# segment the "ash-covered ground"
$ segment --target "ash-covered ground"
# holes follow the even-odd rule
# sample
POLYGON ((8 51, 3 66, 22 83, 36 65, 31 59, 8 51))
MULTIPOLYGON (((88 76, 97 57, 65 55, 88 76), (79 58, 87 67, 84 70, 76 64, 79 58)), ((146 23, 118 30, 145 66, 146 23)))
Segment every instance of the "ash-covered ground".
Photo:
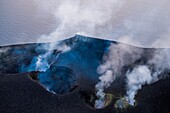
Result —
MULTIPOLYGON (((50 44, 35 44, 8 46, 0 48, 0 112, 5 113, 138 113, 170 113, 170 85, 169 70, 166 70, 158 76, 167 76, 164 78, 162 78, 158 81, 151 84, 143 84, 143 87, 137 92, 135 99, 138 105, 133 106, 123 109, 118 109, 114 107, 116 99, 126 95, 126 71, 131 70, 138 65, 142 65, 147 64, 148 60, 153 58, 156 50, 162 50, 164 49, 144 48, 140 48, 125 44, 122 44, 123 48, 117 48, 118 42, 110 42, 115 45, 115 48, 120 55, 124 55, 123 59, 126 59, 123 67, 121 62, 117 67, 121 66, 116 70, 119 70, 115 79, 108 88, 105 88, 105 92, 113 94, 115 96, 112 101, 109 105, 102 109, 95 109, 88 104, 83 96, 95 91, 95 86, 99 81, 99 76, 101 76, 97 71, 98 67, 103 63, 103 59, 108 50, 109 45, 110 41, 103 40, 92 38, 80 36, 76 36, 71 38, 64 41, 67 45, 71 47, 71 50, 60 54, 51 65, 52 67, 59 66, 63 66, 68 68, 76 72, 73 75, 76 80, 76 88, 65 94, 56 95, 51 89, 48 89, 50 84, 43 84, 45 79, 37 81, 31 79, 30 74, 31 71, 35 71, 34 58, 35 57, 41 54, 43 54, 48 50, 44 49, 50 44), (125 50, 122 49, 124 48, 128 48, 135 51, 135 53, 128 52, 127 55, 125 50), (136 56, 140 50, 140 57, 137 57, 134 61, 132 56, 136 56), (132 61, 129 63, 127 62, 132 61)), ((54 59, 56 55, 60 52, 56 49, 54 50, 50 59, 54 59)), ((59 78, 61 83, 59 85, 65 84, 65 80, 61 80, 64 78, 59 78)), ((151 64, 151 70, 154 71, 154 69, 151 64)), ((67 85, 62 85, 67 88, 67 85)), ((109 59, 108 57, 105 59, 109 59)), ((55 86, 54 84, 51 85, 55 86)))

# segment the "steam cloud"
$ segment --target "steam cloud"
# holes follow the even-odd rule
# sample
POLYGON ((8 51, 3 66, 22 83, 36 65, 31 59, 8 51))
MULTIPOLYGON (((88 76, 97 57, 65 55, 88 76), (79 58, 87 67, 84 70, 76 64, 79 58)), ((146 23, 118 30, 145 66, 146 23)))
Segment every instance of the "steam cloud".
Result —
MULTIPOLYGON (((101 75, 99 78, 100 81, 97 83, 95 87, 97 92, 96 94, 99 99, 95 101, 95 107, 98 108, 103 108, 105 103, 105 94, 104 90, 110 86, 110 85, 115 79, 117 76, 118 78, 121 73, 121 71, 122 67, 127 65, 132 64, 137 60, 140 59, 143 54, 144 54, 142 49, 137 48, 137 49, 132 47, 125 44, 111 44, 109 48, 109 52, 105 54, 103 58, 103 62, 98 68, 97 72, 101 75)), ((163 73, 167 70, 170 70, 170 50, 168 49, 158 49, 153 53, 153 57, 146 62, 146 64, 139 65, 135 66, 132 70, 128 70, 126 73, 126 89, 127 91, 125 97, 127 101, 128 101, 131 106, 135 105, 135 96, 140 89, 141 89, 143 85, 151 84, 165 77, 163 73)))
POLYGON ((136 67, 130 72, 128 71, 126 75, 127 79, 127 94, 126 98, 130 105, 134 105, 135 103, 135 95, 136 95, 138 90, 142 88, 142 85, 148 84, 152 84, 152 83, 156 82, 162 78, 167 77, 165 76, 164 76, 163 72, 170 69, 170 51, 167 49, 159 49, 161 50, 156 50, 156 51, 153 58, 148 61, 148 64, 151 68, 151 65, 154 66, 152 70, 146 65, 136 67))
POLYGON ((108 47, 109 51, 105 56, 104 54, 103 63, 98 67, 97 71, 101 76, 99 78, 100 81, 97 83, 95 87, 97 92, 96 94, 99 99, 95 101, 95 107, 98 108, 103 108, 104 106, 105 100, 105 96, 104 89, 109 87, 111 83, 115 80, 116 77, 120 75, 121 70, 123 66, 134 62, 136 60, 140 58, 143 51, 132 47, 125 44, 119 43, 121 44, 111 44, 109 48, 108 47))
POLYGON ((129 71, 126 73, 127 81, 126 80, 127 84, 127 94, 126 99, 129 103, 130 105, 134 106, 135 104, 135 98, 134 100, 136 93, 137 95, 137 91, 142 88, 142 85, 149 84, 151 84, 149 83, 153 80, 152 79, 151 73, 148 67, 146 66, 137 66, 139 67, 135 67, 132 72, 129 72, 129 71))

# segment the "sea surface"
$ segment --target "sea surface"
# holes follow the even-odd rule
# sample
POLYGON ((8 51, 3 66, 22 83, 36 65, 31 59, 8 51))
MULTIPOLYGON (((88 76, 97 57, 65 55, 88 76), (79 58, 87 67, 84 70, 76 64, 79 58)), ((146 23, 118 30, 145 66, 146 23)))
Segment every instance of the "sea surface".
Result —
MULTIPOLYGON (((73 36, 81 29, 80 33, 81 32, 86 32, 85 35, 92 36, 107 39, 119 41, 127 43, 144 47, 169 47, 170 37, 170 0, 157 0, 159 1, 151 0, 145 0, 139 1, 133 0, 125 1, 120 7, 118 11, 114 12, 115 9, 110 9, 105 10, 105 8, 110 2, 110 0, 105 0, 102 5, 96 2, 96 4, 91 4, 94 3, 90 1, 88 5, 85 1, 81 3, 91 10, 95 5, 98 12, 98 14, 88 15, 90 19, 94 15, 103 15, 104 19, 107 21, 103 23, 95 23, 95 21, 101 20, 99 18, 94 21, 95 28, 93 32, 88 32, 89 26, 84 25, 81 27, 84 19, 78 19, 74 25, 74 18, 72 22, 72 18, 74 16, 80 18, 79 13, 72 11, 66 10, 66 15, 63 16, 67 18, 66 28, 64 28, 65 32, 73 36), (107 18, 106 16, 108 16, 106 11, 110 11, 111 16, 107 18), (105 11, 102 12, 101 7, 105 11), (67 28, 67 26, 71 26, 71 28, 67 28)), ((58 0, 57 1, 51 0, 47 3, 39 0, 28 0, 30 1, 22 0, 0 0, 0 46, 7 45, 28 43, 37 42, 37 40, 44 42, 39 38, 43 35, 48 35, 58 29, 59 25, 64 25, 58 18, 62 17, 65 13, 58 15, 57 13, 50 11, 56 5, 54 4, 62 4, 56 7, 68 6, 66 9, 71 6, 71 9, 75 7, 79 8, 79 4, 78 6, 70 5, 65 3, 67 0, 64 1, 58 0)), ((60 9, 56 9, 57 12, 60 9)), ((87 21, 87 25, 90 21, 87 21)), ((86 10, 81 8, 81 10, 86 10)), ((82 16, 81 16, 83 18, 87 18, 82 16)), ((57 32, 62 32, 61 30, 57 32)))

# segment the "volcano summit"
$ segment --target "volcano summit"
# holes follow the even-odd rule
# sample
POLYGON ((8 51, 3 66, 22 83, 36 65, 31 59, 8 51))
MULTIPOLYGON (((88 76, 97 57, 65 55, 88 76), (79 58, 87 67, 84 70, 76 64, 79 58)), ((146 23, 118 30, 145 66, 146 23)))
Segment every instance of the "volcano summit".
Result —
POLYGON ((166 113, 170 112, 170 102, 169 98, 170 92, 170 78, 169 80, 170 72, 170 49, 141 48, 118 42, 105 40, 89 37, 77 35, 68 39, 52 43, 46 43, 15 45, 0 47, 0 104, 0 112, 9 113, 9 112, 26 113, 30 113, 34 112, 41 113, 98 113, 137 113, 135 112, 142 113, 166 113))

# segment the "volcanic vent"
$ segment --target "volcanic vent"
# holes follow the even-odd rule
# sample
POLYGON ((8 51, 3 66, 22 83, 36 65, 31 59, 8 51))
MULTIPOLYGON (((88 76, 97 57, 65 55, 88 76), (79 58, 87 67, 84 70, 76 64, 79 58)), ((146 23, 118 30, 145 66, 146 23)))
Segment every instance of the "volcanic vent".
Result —
POLYGON ((113 95, 109 93, 106 93, 104 97, 104 101, 105 101, 104 105, 101 105, 101 107, 97 107, 95 106, 95 102, 98 98, 96 95, 96 93, 92 91, 86 92, 88 91, 80 91, 81 98, 83 99, 84 103, 90 107, 90 108, 95 109, 100 109, 104 108, 108 106, 112 103, 113 97, 113 95))

